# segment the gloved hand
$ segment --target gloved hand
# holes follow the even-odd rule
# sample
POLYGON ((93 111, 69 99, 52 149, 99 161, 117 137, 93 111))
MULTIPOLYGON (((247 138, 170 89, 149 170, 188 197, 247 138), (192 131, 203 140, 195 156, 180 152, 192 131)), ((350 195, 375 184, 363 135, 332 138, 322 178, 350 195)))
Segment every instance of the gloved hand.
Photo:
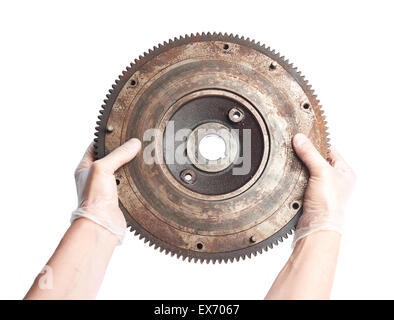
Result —
POLYGON ((350 195, 355 182, 355 174, 336 150, 331 147, 330 160, 330 164, 325 160, 315 148, 310 140, 304 134, 296 134, 293 139, 293 146, 296 153, 309 170, 310 176, 303 203, 303 212, 297 225, 293 242, 293 248, 296 242, 314 232, 321 230, 333 230, 342 233, 344 210, 345 203, 350 195))
POLYGON ((71 219, 71 223, 79 218, 86 218, 107 229, 119 238, 120 243, 122 242, 126 228, 126 222, 122 212, 119 207, 118 202, 117 187, 114 172, 122 166, 133 159, 141 148, 140 140, 132 138, 106 156, 99 160, 94 161, 94 143, 89 146, 75 172, 75 176, 78 198, 78 207, 72 214, 71 219))

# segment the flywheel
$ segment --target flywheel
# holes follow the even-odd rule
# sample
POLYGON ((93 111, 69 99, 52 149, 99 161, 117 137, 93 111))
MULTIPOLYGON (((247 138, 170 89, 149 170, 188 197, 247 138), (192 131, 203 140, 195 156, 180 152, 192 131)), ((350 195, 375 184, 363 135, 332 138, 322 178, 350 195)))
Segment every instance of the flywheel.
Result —
POLYGON ((251 40, 225 34, 204 33, 174 39, 150 50, 129 66, 115 82, 100 112, 95 141, 96 158, 101 158, 132 137, 141 139, 142 149, 136 158, 115 173, 118 186, 119 204, 132 231, 154 247, 183 259, 212 262, 232 261, 251 256, 272 247, 292 233, 302 212, 303 195, 308 181, 308 172, 292 149, 292 137, 300 131, 308 136, 322 155, 327 159, 329 147, 326 124, 319 102, 304 77, 286 60, 273 50, 251 40), (202 150, 202 141, 213 137, 222 143, 216 158, 209 158, 202 150))

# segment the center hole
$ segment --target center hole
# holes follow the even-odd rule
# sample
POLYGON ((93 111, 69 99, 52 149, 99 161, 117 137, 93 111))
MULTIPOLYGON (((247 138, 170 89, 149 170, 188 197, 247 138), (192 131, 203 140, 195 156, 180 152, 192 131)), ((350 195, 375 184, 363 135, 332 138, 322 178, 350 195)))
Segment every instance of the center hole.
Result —
POLYGON ((210 134, 202 138, 199 144, 199 151, 203 157, 207 159, 212 161, 220 159, 225 157, 226 147, 225 141, 218 135, 214 134, 210 134))

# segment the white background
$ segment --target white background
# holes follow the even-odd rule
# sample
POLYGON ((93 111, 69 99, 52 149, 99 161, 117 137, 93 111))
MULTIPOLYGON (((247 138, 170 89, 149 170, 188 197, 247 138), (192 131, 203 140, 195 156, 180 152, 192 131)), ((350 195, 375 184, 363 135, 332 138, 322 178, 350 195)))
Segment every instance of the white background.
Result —
MULTIPOLYGON (((69 224, 69 217, 76 204, 73 170, 93 137, 96 118, 105 95, 115 79, 133 59, 158 43, 178 35, 200 31, 219 31, 239 34, 256 39, 280 51, 304 73, 316 90, 327 114, 332 141, 358 174, 358 184, 347 211, 346 227, 332 297, 338 299, 393 298, 394 271, 393 245, 394 215, 393 178, 393 103, 394 81, 393 9, 391 1, 193 1, 147 1, 132 1, 4 1, 0 6, 0 70, 1 116, 0 196, 1 200, 0 243, 1 260, 0 275, 0 298, 22 298, 58 243, 69 224)), ((140 299, 145 298, 162 299, 183 298, 262 299, 291 252, 289 240, 267 253, 246 261, 225 265, 187 263, 154 250, 135 237, 128 234, 124 244, 116 249, 98 298, 140 299)))

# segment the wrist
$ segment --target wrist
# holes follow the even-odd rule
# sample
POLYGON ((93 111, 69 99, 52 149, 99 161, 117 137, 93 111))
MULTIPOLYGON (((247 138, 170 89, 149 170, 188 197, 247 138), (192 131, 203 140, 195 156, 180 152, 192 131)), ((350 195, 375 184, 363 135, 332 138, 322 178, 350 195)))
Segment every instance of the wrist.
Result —
POLYGON ((296 242, 294 249, 294 253, 300 253, 304 251, 308 251, 315 250, 324 251, 339 247, 341 238, 341 233, 333 230, 320 230, 307 235, 296 242))
POLYGON ((97 242, 104 243, 115 246, 119 243, 119 238, 114 234, 107 229, 100 225, 94 222, 89 219, 81 217, 72 222, 72 224, 75 228, 80 229, 85 233, 83 234, 89 235, 94 238, 97 242))

